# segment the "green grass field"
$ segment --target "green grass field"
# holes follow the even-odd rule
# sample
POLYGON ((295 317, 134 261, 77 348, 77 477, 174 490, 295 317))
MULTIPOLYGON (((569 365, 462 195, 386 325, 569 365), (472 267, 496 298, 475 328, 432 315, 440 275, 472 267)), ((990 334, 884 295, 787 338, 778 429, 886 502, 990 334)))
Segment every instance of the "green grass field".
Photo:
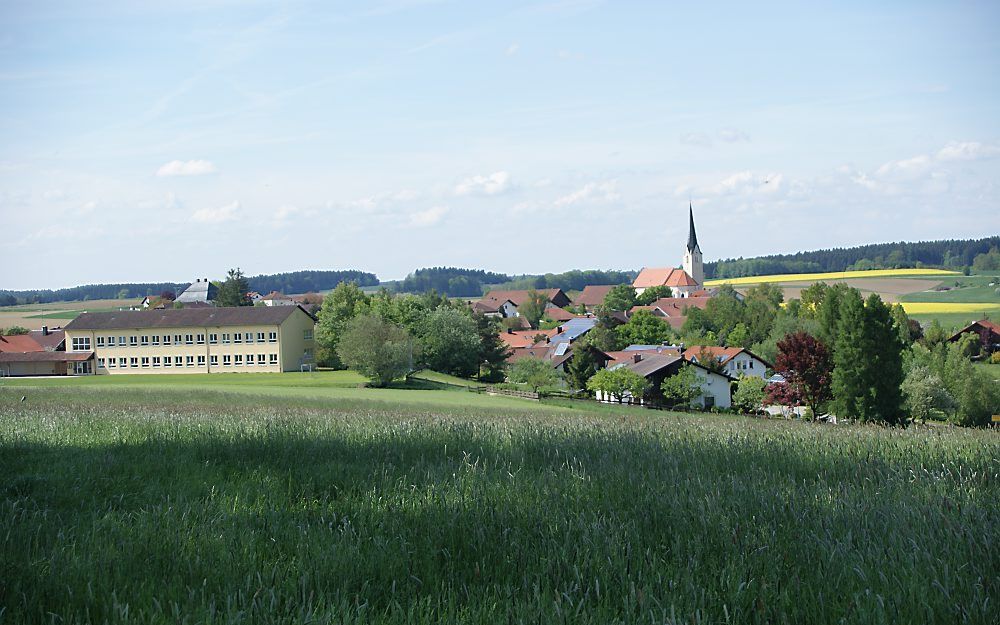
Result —
POLYGON ((822 425, 715 415, 683 415, 580 403, 576 409, 471 393, 445 379, 424 379, 427 390, 362 389, 351 373, 189 376, 115 376, 54 380, 4 380, 0 389, 0 622, 105 623, 995 623, 1000 553, 995 531, 1000 521, 1000 442, 996 432, 937 427, 902 430, 822 425))

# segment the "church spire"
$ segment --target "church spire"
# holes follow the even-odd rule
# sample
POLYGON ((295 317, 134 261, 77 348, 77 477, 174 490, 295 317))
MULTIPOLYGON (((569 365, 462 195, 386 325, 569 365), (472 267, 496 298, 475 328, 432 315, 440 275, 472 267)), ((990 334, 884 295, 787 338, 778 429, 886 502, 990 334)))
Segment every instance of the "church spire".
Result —
POLYGON ((693 207, 689 201, 689 236, 687 244, 687 249, 690 253, 696 250, 701 251, 698 245, 693 216, 693 207))

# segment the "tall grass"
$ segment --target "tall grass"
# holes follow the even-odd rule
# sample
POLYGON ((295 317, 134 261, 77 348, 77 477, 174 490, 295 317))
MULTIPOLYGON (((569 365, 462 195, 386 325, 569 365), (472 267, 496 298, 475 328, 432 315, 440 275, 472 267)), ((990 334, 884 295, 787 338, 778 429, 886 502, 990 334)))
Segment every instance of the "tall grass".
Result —
POLYGON ((1000 552, 995 533, 1000 519, 1000 449, 994 432, 943 429, 906 431, 629 411, 616 414, 552 411, 536 405, 463 408, 341 399, 303 399, 145 389, 49 388, 0 395, 0 621, 70 623, 412 623, 747 623, 996 623, 1000 552))

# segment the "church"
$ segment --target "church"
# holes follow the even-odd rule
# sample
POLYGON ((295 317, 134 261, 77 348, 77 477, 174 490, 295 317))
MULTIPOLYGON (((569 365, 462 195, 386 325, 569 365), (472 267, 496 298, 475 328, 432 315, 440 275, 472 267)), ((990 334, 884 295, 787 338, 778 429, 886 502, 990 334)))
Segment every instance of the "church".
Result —
POLYGON ((689 235, 682 263, 682 269, 674 268, 643 268, 633 282, 636 293, 640 294, 648 288, 659 286, 669 286, 674 297, 689 297, 693 294, 703 289, 704 280, 703 261, 702 253, 698 244, 693 215, 693 208, 689 203, 689 235))

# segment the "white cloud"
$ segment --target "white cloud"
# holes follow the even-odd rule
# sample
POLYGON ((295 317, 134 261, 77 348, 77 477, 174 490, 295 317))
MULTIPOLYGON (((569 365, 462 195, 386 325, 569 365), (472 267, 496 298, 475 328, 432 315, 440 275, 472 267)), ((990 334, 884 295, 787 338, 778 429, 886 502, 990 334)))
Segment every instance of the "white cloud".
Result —
POLYGON ((300 208, 290 205, 281 205, 276 211, 274 216, 275 220, 279 221, 283 221, 287 219, 287 218, 300 212, 300 208))
POLYGON ((909 178, 923 174, 931 165, 931 158, 925 155, 921 155, 907 159, 891 161, 884 164, 876 170, 875 174, 880 177, 896 177, 909 178))
POLYGON ((508 56, 513 56, 519 52, 520 46, 518 42, 512 42, 508 47, 504 53, 508 56))
POLYGON ((736 128, 728 127, 719 131, 719 136, 721 140, 728 143, 749 142, 750 140, 749 136, 744 132, 736 128))
POLYGON ((779 173, 756 174, 750 171, 742 171, 730 175, 720 181, 716 184, 702 190, 709 194, 747 196, 764 193, 769 194, 777 193, 781 188, 784 176, 779 173))
POLYGON ((617 180, 611 180, 603 182, 594 182, 588 183, 580 189, 555 200, 553 204, 558 207, 569 206, 582 202, 590 201, 609 202, 618 200, 620 196, 617 192, 617 180))
POLYGON ((194 176, 210 174, 218 172, 215 166, 212 162, 205 160, 192 160, 186 161, 174 160, 163 165, 156 171, 156 176, 160 177, 183 176, 194 176))
POLYGON ((708 147, 712 145, 712 140, 707 134, 700 132, 690 132, 681 136, 679 140, 682 144, 695 146, 708 147))
POLYGON ((194 212, 191 217, 193 221, 201 223, 220 223, 232 220, 236 218, 241 206, 238 200, 229 204, 216 208, 204 208, 194 212))
POLYGON ((442 206, 435 206, 426 210, 411 214, 409 222, 411 226, 422 227, 433 225, 439 222, 449 211, 448 207, 442 206))
POLYGON ((941 161, 966 161, 977 160, 994 157, 1000 154, 1000 146, 987 144, 983 144, 978 142, 959 142, 953 141, 949 143, 937 153, 937 159, 941 161))
POLYGON ((499 171, 488 175, 478 175, 467 178, 459 183, 454 189, 454 194, 459 196, 470 195, 487 195, 489 196, 501 194, 507 191, 511 188, 510 175, 507 171, 499 171))
POLYGON ((88 214, 94 211, 94 209, 98 206, 98 202, 92 200, 83 204, 77 212, 81 215, 88 214))

